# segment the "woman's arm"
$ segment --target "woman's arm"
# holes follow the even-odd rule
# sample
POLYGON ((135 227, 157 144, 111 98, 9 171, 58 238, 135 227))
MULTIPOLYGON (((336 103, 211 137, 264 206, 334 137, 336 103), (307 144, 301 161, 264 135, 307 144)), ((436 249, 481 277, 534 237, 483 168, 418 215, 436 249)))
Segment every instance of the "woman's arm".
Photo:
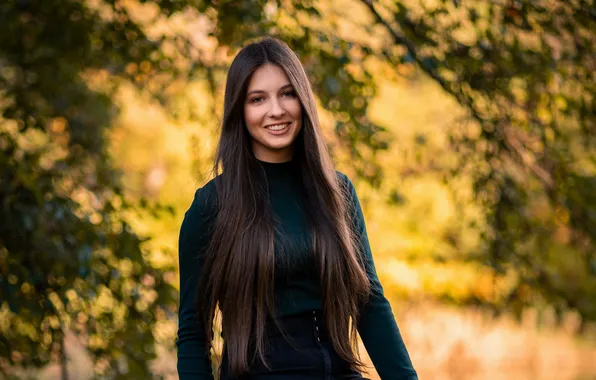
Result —
POLYGON ((357 328, 368 353, 378 373, 383 380, 393 379, 398 380, 417 380, 418 378, 392 312, 391 306, 384 295, 382 286, 377 275, 372 254, 369 243, 364 218, 359 200, 352 182, 344 175, 350 195, 350 203, 354 227, 360 241, 359 251, 363 255, 368 276, 371 283, 372 292, 368 302, 361 311, 360 319, 357 328))
POLYGON ((209 204, 210 199, 207 185, 195 193, 194 201, 186 213, 180 230, 179 243, 180 291, 180 299, 177 346, 178 350, 177 357, 177 368, 180 380, 212 380, 213 378, 205 332, 202 324, 197 322, 197 318, 195 302, 197 287, 203 261, 203 255, 209 242, 209 231, 211 221, 209 204))

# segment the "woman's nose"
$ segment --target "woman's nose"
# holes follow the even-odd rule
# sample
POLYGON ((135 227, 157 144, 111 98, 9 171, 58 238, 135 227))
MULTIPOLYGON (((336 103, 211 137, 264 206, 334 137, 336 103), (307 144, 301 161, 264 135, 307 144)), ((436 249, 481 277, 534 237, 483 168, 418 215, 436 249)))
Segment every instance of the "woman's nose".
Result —
POLYGON ((269 111, 271 117, 279 117, 284 115, 286 111, 285 110, 277 99, 273 99, 271 102, 271 107, 269 111))

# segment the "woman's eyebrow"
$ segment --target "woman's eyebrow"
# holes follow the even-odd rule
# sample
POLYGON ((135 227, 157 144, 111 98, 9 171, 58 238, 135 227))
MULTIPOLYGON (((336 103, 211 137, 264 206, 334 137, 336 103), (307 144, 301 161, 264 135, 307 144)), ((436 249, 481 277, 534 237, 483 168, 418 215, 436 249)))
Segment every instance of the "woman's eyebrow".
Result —
MULTIPOLYGON (((265 93, 266 91, 258 89, 256 89, 248 92, 246 96, 248 96, 255 93, 265 93)), ((292 87, 292 85, 288 83, 288 84, 283 85, 280 89, 281 90, 286 89, 288 87, 292 87)))

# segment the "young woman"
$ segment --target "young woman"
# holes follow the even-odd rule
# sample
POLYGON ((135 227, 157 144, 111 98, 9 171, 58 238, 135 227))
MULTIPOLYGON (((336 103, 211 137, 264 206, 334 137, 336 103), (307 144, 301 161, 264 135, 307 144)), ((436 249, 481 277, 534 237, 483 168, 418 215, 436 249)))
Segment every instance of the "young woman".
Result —
POLYGON ((359 202, 352 183, 344 174, 335 171, 322 136, 312 91, 305 72, 297 56, 285 43, 273 38, 267 38, 243 48, 234 59, 227 76, 223 123, 214 166, 215 178, 198 190, 181 226, 179 245, 180 275, 180 300, 178 340, 178 372, 181 379, 213 379, 209 348, 213 338, 213 320, 217 307, 222 314, 223 355, 218 373, 221 379, 362 379, 356 347, 357 331, 382 379, 418 379, 376 273, 359 202))

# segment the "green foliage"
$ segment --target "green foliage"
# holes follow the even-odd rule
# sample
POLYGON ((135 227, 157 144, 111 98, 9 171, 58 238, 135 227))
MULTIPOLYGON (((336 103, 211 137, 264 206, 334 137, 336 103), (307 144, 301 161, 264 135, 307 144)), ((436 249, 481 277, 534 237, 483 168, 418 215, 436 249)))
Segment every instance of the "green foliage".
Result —
POLYGON ((480 136, 468 133, 466 120, 451 136, 454 145, 464 157, 454 175, 470 173, 474 176, 477 198, 487 206, 490 229, 485 235, 489 250, 477 256, 501 274, 512 270, 520 276, 511 294, 498 307, 510 306, 516 311, 542 300, 555 304, 560 311, 570 307, 578 310, 586 320, 596 320, 596 236, 594 190, 596 175, 595 137, 596 127, 596 81, 594 75, 596 64, 595 10, 593 1, 501 1, 493 2, 459 1, 424 2, 418 7, 387 1, 374 2, 362 0, 390 38, 383 54, 396 65, 413 62, 469 111, 469 120, 481 126, 480 136), (571 272, 555 264, 562 256, 566 262, 578 263, 571 272), (395 54, 394 45, 403 46, 402 54, 395 54))
POLYGON ((157 320, 175 316, 176 289, 171 286, 174 267, 158 267, 151 263, 149 254, 142 249, 143 240, 132 231, 123 215, 132 207, 123 197, 117 174, 111 167, 105 150, 104 131, 114 114, 110 93, 118 79, 126 78, 125 65, 161 55, 157 44, 144 37, 138 26, 128 19, 125 10, 112 7, 113 17, 110 21, 81 2, 11 1, 0 4, 0 86, 2 93, 0 128, 0 201, 0 295, 3 321, 0 327, 0 367, 38 367, 53 361, 64 361, 64 335, 67 330, 77 333, 94 361, 98 375, 114 377, 125 373, 138 379, 149 376, 149 362, 155 355, 153 327, 157 320), (83 76, 89 72, 100 70, 111 73, 101 90, 92 89, 83 76))

